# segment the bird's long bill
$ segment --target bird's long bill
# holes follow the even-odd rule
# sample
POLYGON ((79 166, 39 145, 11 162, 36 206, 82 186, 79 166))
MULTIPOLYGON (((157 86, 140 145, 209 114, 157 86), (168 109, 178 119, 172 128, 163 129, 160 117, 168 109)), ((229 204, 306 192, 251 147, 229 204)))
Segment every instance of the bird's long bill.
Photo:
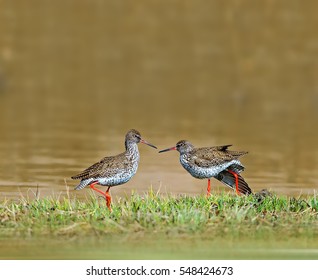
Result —
POLYGON ((158 148, 152 144, 148 142, 143 139, 141 139, 140 142, 156 149, 158 148))
POLYGON ((173 150, 176 150, 176 147, 173 147, 169 148, 159 151, 159 153, 165 152, 173 150))

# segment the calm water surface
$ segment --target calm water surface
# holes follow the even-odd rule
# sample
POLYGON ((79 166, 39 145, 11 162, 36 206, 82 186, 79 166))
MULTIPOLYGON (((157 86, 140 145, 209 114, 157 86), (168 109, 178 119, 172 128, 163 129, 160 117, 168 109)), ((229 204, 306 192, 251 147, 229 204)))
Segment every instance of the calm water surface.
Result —
POLYGON ((317 242, 313 240, 294 239, 292 240, 269 240, 258 242, 247 240, 236 242, 232 240, 217 239, 187 238, 183 237, 159 236, 155 238, 148 236, 143 236, 142 240, 120 235, 115 237, 93 238, 67 239, 67 242, 61 238, 52 238, 49 242, 45 239, 29 240, 14 240, 15 245, 11 244, 12 240, 0 240, 0 245, 2 249, 0 252, 0 259, 66 259, 93 259, 91 260, 106 259, 128 260, 137 259, 208 259, 243 259, 247 260, 264 259, 288 259, 302 260, 317 259, 318 255, 317 246, 317 242))
MULTIPOLYGON (((173 146, 179 139, 187 139, 197 146, 233 144, 233 149, 250 151, 241 161, 247 167, 243 175, 254 191, 267 188, 279 194, 289 195, 312 194, 318 189, 318 132, 318 70, 317 3, 312 2, 286 1, 285 5, 271 0, 256 4, 252 1, 178 1, 165 6, 162 2, 90 1, 32 1, 17 3, 1 0, 0 19, 0 164, 0 198, 18 199, 22 194, 32 197, 38 186, 41 196, 64 195, 68 186, 71 196, 85 198, 87 191, 74 192, 73 188, 76 184, 70 177, 104 157, 122 152, 124 148, 124 135, 130 127, 140 130, 144 138, 161 149, 173 146)), ((141 156, 140 167, 135 177, 126 184, 112 189, 113 196, 121 197, 130 194, 132 190, 141 194, 151 187, 164 193, 197 195, 205 193, 207 181, 192 178, 180 165, 177 152, 161 154, 146 145, 139 145, 141 156)), ((212 181, 216 191, 230 191, 218 182, 212 181)))

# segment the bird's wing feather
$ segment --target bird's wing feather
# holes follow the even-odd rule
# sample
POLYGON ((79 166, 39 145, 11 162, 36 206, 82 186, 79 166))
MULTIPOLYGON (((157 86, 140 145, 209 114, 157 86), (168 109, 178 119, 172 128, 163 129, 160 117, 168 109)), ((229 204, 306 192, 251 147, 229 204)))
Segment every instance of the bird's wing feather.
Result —
POLYGON ((236 159, 242 155, 246 154, 246 152, 231 151, 227 150, 227 148, 232 145, 225 145, 223 146, 208 147, 202 148, 198 148, 193 151, 192 157, 195 164, 200 167, 204 167, 208 168, 216 165, 220 165, 222 164, 236 159))
MULTIPOLYGON (((226 170, 224 170, 218 174, 215 178, 222 182, 223 183, 233 189, 237 188, 236 187, 235 177, 231 173, 226 170)), ((248 195, 252 193, 252 191, 242 176, 238 174, 238 189, 241 194, 243 194, 248 195)))
POLYGON ((206 168, 221 164, 228 161, 231 161, 233 158, 223 147, 226 147, 224 146, 219 146, 215 147, 211 147, 201 148, 195 149, 194 153, 193 154, 193 159, 195 164, 200 167, 206 167, 206 168))
POLYGON ((224 161, 225 160, 220 158, 214 157, 197 156, 193 156, 192 160, 194 161, 195 165, 197 165, 199 167, 207 168, 222 164, 224 161))
POLYGON ((221 151, 226 151, 228 148, 229 147, 233 145, 231 144, 227 145, 224 145, 212 147, 210 148, 221 151))
POLYGON ((128 163, 126 159, 123 154, 119 154, 121 155, 105 157, 98 162, 92 165, 84 170, 80 173, 70 178, 75 179, 81 179, 96 178, 107 175, 107 176, 111 176, 117 173, 118 173, 119 170, 124 168, 128 163), (114 161, 115 157, 124 157, 120 160, 115 160, 114 161))

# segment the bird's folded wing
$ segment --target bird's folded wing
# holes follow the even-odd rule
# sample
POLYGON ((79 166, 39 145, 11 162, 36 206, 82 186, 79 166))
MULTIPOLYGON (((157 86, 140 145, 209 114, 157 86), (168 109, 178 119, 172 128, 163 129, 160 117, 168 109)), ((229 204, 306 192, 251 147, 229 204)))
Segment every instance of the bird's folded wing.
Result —
POLYGON ((112 174, 115 174, 123 167, 118 165, 119 162, 122 164, 119 164, 125 166, 125 161, 115 161, 113 156, 109 156, 111 157, 106 157, 82 171, 82 172, 76 175, 71 177, 73 179, 80 179, 97 178, 103 176, 107 171, 107 173, 110 177, 112 174))

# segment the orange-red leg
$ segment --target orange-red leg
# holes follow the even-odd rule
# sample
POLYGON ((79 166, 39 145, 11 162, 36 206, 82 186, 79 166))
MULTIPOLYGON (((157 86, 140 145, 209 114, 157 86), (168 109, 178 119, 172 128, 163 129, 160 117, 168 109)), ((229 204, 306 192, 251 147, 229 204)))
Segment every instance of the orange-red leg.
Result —
POLYGON ((93 186, 99 183, 97 182, 92 182, 94 183, 90 184, 90 188, 91 188, 104 196, 105 196, 106 202, 106 204, 109 210, 112 211, 110 206, 111 204, 111 197, 109 193, 109 191, 110 187, 108 187, 107 191, 105 193, 93 186))
POLYGON ((109 193, 109 191, 110 187, 109 186, 106 192, 105 191, 106 204, 109 210, 112 211, 111 206, 111 197, 109 193))
POLYGON ((98 189, 93 186, 99 183, 97 182, 92 182, 94 183, 90 184, 90 188, 91 188, 96 191, 103 195, 104 197, 105 195, 105 193, 98 189))
POLYGON ((241 194, 238 187, 238 174, 237 174, 234 172, 230 170, 227 170, 228 172, 232 174, 235 178, 236 189, 236 193, 239 195, 241 195, 241 194))
POLYGON ((210 193, 211 191, 211 182, 209 181, 211 181, 209 177, 208 180, 207 193, 207 197, 208 197, 212 194, 210 193))

